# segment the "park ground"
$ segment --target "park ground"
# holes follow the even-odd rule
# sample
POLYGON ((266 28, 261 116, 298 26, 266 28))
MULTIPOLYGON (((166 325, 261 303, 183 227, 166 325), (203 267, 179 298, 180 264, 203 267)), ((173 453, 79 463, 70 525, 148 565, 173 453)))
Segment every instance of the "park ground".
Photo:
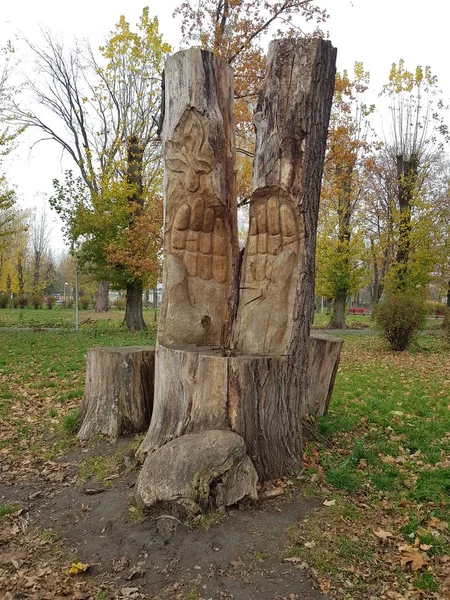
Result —
POLYGON ((161 512, 143 513, 133 502, 133 487, 138 470, 133 456, 140 437, 126 438, 114 447, 101 440, 82 446, 76 441, 76 413, 83 391, 86 349, 91 346, 152 345, 155 331, 153 313, 147 312, 148 331, 133 335, 119 327, 124 315, 117 310, 98 319, 92 312, 80 313, 80 332, 72 332, 73 312, 61 309, 52 311, 0 310, 0 327, 33 326, 31 331, 0 331, 0 599, 69 598, 103 600, 110 598, 276 600, 317 600, 324 597, 351 600, 450 598, 450 354, 445 337, 428 331, 408 352, 391 353, 375 335, 347 334, 329 414, 309 428, 303 470, 290 478, 272 482, 268 492, 274 499, 241 505, 225 513, 213 513, 184 525, 161 512), (57 332, 39 330, 47 326, 67 328, 57 332))

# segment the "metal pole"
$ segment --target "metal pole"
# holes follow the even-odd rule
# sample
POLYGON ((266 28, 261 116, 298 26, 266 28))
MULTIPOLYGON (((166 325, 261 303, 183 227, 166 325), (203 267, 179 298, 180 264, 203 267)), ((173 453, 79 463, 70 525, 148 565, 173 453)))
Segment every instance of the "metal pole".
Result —
POLYGON ((79 256, 75 255, 75 266, 76 270, 75 275, 75 328, 77 332, 79 329, 79 322, 78 301, 78 257, 79 256))

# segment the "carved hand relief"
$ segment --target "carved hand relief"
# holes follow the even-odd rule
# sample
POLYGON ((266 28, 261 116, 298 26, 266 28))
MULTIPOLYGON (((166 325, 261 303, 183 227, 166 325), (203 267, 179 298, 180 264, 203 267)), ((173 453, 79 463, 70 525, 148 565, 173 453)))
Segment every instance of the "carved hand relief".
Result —
POLYGON ((208 142, 208 132, 202 115, 192 108, 185 111, 172 137, 166 144, 167 192, 166 233, 166 268, 169 303, 166 319, 166 332, 172 342, 206 344, 219 342, 226 306, 229 278, 229 233, 226 227, 226 209, 213 191, 214 157, 208 142))
POLYGON ((245 353, 270 354, 284 353, 284 344, 290 306, 290 297, 292 293, 292 276, 303 241, 291 201, 288 197, 281 193, 276 195, 272 194, 267 198, 257 196, 252 199, 250 211, 250 226, 247 249, 245 258, 240 309, 238 350, 245 353))

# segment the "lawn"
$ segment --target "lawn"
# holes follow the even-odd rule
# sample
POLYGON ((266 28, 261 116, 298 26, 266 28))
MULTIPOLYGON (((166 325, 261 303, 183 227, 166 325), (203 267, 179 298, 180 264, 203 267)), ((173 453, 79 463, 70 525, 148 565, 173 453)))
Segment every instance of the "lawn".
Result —
MULTIPOLYGON (((356 334, 346 338, 329 414, 316 423, 316 432, 305 446, 304 469, 294 477, 275 483, 286 490, 281 502, 300 503, 316 498, 321 506, 292 526, 279 532, 276 551, 271 546, 258 552, 257 564, 279 564, 281 571, 290 565, 308 572, 325 595, 346 600, 390 598, 395 600, 450 597, 450 355, 444 336, 422 335, 411 352, 391 353, 376 337, 356 334)), ((12 487, 39 472, 48 472, 59 459, 78 447, 74 433, 77 409, 83 392, 86 349, 91 346, 133 345, 152 345, 154 338, 153 314, 148 312, 149 329, 134 336, 120 326, 123 314, 116 312, 95 321, 94 314, 87 314, 79 332, 48 332, 42 331, 0 332, 0 473, 2 482, 12 487)), ((110 469, 104 459, 87 456, 78 473, 78 483, 110 469)), ((5 522, 17 515, 17 505, 0 503, 0 518, 5 522)), ((66 311, 34 311, 65 316, 66 311)))
POLYGON ((443 338, 423 335, 412 352, 396 353, 388 351, 378 339, 355 335, 346 338, 329 414, 318 422, 318 439, 306 446, 305 471, 301 476, 307 494, 327 498, 322 509, 292 533, 293 539, 287 550, 288 556, 300 558, 317 570, 323 589, 341 588, 342 598, 386 597, 391 598, 446 598, 450 591, 450 355, 443 338))

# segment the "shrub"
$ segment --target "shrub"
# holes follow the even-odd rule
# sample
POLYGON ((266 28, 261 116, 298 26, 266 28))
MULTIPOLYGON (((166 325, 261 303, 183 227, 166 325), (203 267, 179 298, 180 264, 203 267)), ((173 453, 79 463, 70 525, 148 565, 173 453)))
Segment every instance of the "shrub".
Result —
POLYGON ((56 302, 54 296, 50 295, 48 295, 46 301, 47 307, 50 311, 53 308, 56 302))
POLYGON ((0 293, 0 309, 3 309, 8 308, 10 301, 9 295, 6 293, 0 293))
POLYGON ((43 305, 43 299, 42 295, 38 293, 34 293, 31 297, 30 302, 31 300, 31 305, 36 309, 41 309, 43 305))
POLYGON ((27 307, 29 303, 27 296, 23 295, 22 295, 17 298, 17 306, 22 309, 27 307))
POLYGON ((89 298, 87 297, 81 297, 79 300, 81 308, 84 310, 88 310, 89 306, 89 298))
POLYGON ((120 297, 116 299, 114 303, 114 306, 120 310, 125 310, 126 306, 126 298, 124 297, 120 297))
POLYGON ((394 292, 388 292, 385 299, 377 305, 375 315, 375 319, 381 334, 388 342, 392 350, 398 351, 402 351, 406 350, 424 325, 426 316, 426 308, 422 295, 409 292, 396 291, 394 292))

